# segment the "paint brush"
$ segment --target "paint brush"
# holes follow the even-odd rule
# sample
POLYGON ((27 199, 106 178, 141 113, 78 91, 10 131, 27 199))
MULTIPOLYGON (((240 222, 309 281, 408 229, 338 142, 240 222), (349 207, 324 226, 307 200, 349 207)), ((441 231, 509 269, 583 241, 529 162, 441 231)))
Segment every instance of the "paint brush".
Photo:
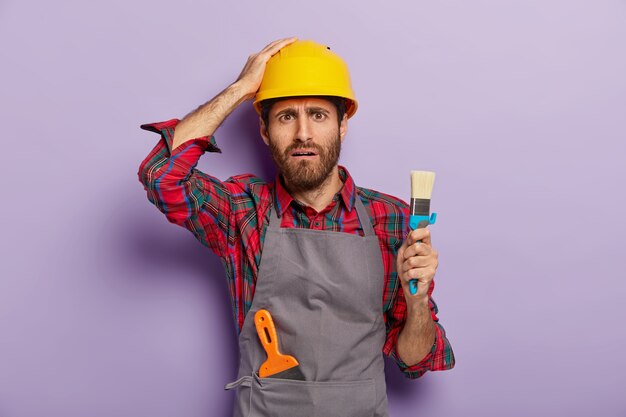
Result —
MULTIPOLYGON (((410 211, 409 226, 411 230, 419 228, 424 228, 430 224, 434 224, 436 220, 436 213, 430 214, 430 201, 435 178, 435 173, 430 171, 411 171, 411 192, 410 211)), ((411 279, 409 283, 410 285, 410 294, 415 295, 418 289, 418 279, 411 279)))
POLYGON ((261 366, 259 370, 259 376, 262 378, 266 377, 287 379, 306 380, 299 366, 299 362, 293 356, 280 353, 276 329, 271 315, 268 310, 260 309, 255 313, 254 320, 256 329, 262 344, 267 354, 267 359, 261 366))

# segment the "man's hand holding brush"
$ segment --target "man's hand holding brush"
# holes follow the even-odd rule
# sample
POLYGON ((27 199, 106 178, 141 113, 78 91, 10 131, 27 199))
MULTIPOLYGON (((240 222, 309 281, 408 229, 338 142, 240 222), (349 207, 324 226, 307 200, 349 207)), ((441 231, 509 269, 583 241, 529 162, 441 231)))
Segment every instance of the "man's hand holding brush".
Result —
POLYGON ((397 259, 397 270, 406 299, 408 306, 417 302, 427 303, 428 299, 428 294, 427 292, 434 277, 438 266, 438 252, 431 245, 430 230, 426 228, 419 228, 411 231, 399 249, 397 259), (411 295, 409 289, 409 281, 412 279, 418 279, 418 291, 415 295, 411 295))
POLYGON ((418 228, 410 232, 400 248, 397 256, 396 265, 407 306, 407 319, 399 336, 397 350, 398 354, 406 364, 410 366, 419 362, 429 353, 434 342, 435 334, 435 327, 429 306, 429 290, 438 266, 438 253, 431 245, 430 231, 426 228, 418 228), (418 279, 417 294, 411 294, 409 280, 418 279))

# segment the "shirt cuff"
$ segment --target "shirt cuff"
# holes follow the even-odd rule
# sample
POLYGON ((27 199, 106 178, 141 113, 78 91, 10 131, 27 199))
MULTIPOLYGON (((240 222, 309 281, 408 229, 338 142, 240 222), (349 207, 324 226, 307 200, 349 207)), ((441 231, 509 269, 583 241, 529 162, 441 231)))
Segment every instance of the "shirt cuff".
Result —
POLYGON ((433 361, 440 337, 440 328, 435 323, 435 335, 433 344, 428 354, 418 363, 410 366, 403 361, 397 353, 397 337, 390 355, 396 362, 401 370, 407 378, 414 379, 419 378, 428 371, 432 370, 433 361))
POLYGON ((172 152, 172 146, 175 126, 181 121, 175 118, 166 121, 149 123, 140 125, 141 129, 161 134, 164 139, 170 156, 173 156, 181 152, 187 148, 193 145, 200 147, 202 151, 222 153, 221 149, 217 145, 214 136, 204 136, 191 139, 180 145, 172 152))

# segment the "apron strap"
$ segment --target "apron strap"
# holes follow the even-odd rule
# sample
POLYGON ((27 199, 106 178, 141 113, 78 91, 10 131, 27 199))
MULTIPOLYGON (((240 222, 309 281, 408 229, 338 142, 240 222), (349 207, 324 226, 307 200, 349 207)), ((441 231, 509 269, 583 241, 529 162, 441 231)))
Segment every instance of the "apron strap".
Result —
MULTIPOLYGON (((355 204, 354 208, 356 208, 359 220, 365 236, 376 236, 368 213, 360 198, 357 193, 355 196, 355 204)), ((281 225, 281 220, 278 216, 278 210, 276 209, 277 205, 275 193, 275 186, 272 190, 272 203, 269 208, 270 213, 269 220, 269 228, 274 229, 280 229, 281 225)), ((357 189, 355 185, 355 194, 357 189)))
POLYGON ((278 207, 275 190, 275 185, 271 194, 272 198, 271 203, 269 207, 270 216, 269 217, 269 229, 280 229, 281 224, 281 220, 278 216, 278 212, 277 207, 278 207))
POLYGON ((365 236, 376 236, 373 227, 370 217, 358 194, 356 190, 356 185, 355 188, 355 207, 357 210, 358 216, 365 236))

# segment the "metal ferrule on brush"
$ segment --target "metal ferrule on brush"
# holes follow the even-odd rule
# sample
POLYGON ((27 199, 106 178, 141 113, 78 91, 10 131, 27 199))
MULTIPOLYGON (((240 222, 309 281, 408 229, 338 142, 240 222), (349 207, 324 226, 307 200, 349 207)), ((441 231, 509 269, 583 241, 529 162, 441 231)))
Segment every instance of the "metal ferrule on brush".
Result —
POLYGON ((411 198, 410 205, 410 215, 422 215, 429 216, 430 212, 430 199, 411 198))
POLYGON ((430 224, 434 224, 436 219, 436 213, 433 213, 430 217, 430 199, 411 198, 410 203, 410 214, 409 225, 411 229, 421 228, 425 227, 430 224))

